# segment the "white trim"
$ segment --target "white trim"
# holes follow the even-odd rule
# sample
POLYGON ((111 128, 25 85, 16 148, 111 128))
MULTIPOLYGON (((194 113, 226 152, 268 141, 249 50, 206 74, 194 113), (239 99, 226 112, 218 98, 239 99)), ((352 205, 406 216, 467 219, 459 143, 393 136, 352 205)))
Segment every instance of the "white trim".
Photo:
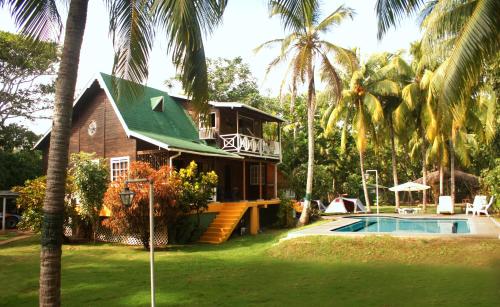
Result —
POLYGON ((115 112, 127 136, 130 136, 130 131, 117 107, 116 103, 108 89, 103 79, 102 80, 102 76, 99 72, 97 79, 99 82, 101 87, 105 92, 115 112))
POLYGON ((128 156, 124 156, 120 157, 114 157, 110 158, 110 180, 115 182, 116 178, 113 178, 113 163, 116 163, 127 162, 127 172, 129 171, 130 167, 130 157, 128 156))
POLYGON ((236 102, 222 102, 210 101, 209 104, 214 107, 218 107, 223 108, 223 107, 230 108, 243 108, 254 111, 261 114, 268 116, 282 122, 286 121, 284 120, 278 116, 273 115, 268 113, 261 110, 245 104, 236 102))

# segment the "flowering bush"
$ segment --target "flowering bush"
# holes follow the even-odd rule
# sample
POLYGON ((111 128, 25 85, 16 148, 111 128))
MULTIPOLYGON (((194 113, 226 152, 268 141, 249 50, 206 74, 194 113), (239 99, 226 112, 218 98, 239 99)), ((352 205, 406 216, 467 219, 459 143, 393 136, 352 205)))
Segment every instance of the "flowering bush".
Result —
MULTIPOLYGON (((19 229, 28 230, 39 233, 41 230, 43 215, 43 204, 45 196, 46 186, 46 179, 45 175, 40 177, 26 181, 24 186, 18 186, 13 188, 14 191, 19 193, 16 203, 22 213, 22 217, 20 222, 18 225, 19 229)), ((65 226, 71 226, 70 223, 76 215, 75 205, 73 201, 74 185, 70 176, 68 176, 66 183, 65 214, 65 226)))
MULTIPOLYGON (((149 182, 128 184, 131 191, 135 193, 133 201, 130 207, 125 207, 121 202, 119 194, 125 186, 126 177, 122 177, 110 184, 104 196, 104 205, 108 207, 111 211, 111 217, 105 222, 115 233, 130 234, 137 234, 142 243, 145 248, 149 248, 149 182)), ((175 220, 182 211, 177 202, 180 192, 180 181, 176 172, 172 170, 167 166, 163 166, 158 171, 151 167, 148 163, 142 162, 134 162, 130 164, 129 179, 140 178, 146 178, 153 181, 154 193, 154 213, 155 231, 164 229, 169 220, 175 220)))

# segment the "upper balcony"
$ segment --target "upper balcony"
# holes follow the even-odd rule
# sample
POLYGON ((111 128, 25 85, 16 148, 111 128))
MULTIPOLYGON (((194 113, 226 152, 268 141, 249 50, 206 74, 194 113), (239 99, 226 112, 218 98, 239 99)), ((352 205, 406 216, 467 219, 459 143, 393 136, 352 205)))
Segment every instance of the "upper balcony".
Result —
POLYGON ((212 140, 224 150, 248 156, 266 158, 277 159, 281 159, 281 142, 280 127, 283 120, 278 117, 241 103, 210 102, 211 108, 209 116, 199 121, 199 138, 208 141, 212 140))

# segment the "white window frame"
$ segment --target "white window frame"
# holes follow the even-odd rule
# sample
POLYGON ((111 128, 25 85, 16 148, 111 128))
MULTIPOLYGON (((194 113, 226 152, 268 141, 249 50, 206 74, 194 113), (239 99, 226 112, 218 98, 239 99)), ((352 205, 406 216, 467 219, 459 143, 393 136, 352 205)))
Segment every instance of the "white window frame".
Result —
POLYGON ((215 112, 210 112, 209 115, 209 122, 211 126, 211 117, 213 113, 214 115, 214 126, 207 127, 204 122, 202 118, 201 119, 202 114, 200 114, 199 124, 199 128, 200 130, 205 129, 217 129, 217 113, 215 112))
MULTIPOLYGON (((124 156, 122 157, 116 157, 110 158, 110 177, 111 181, 116 181, 114 180, 118 179, 113 176, 114 167, 113 169, 113 164, 119 163, 120 166, 120 163, 125 162, 127 163, 127 167, 126 172, 130 171, 129 170, 130 164, 130 157, 128 156, 124 156)), ((119 170, 120 172, 123 171, 121 168, 119 170)))

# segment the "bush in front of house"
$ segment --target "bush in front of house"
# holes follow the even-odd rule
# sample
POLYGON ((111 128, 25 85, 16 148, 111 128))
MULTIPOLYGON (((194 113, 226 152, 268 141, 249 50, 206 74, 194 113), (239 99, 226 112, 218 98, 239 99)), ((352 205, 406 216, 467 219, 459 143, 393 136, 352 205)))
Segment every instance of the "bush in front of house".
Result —
POLYGON ((89 240, 91 235, 95 240, 97 228, 99 224, 99 215, 102 208, 104 194, 107 189, 109 181, 109 170, 105 159, 101 158, 96 158, 96 153, 91 153, 79 152, 71 155, 71 164, 70 173, 73 179, 75 189, 75 193, 78 198, 79 202, 78 210, 79 214, 78 222, 82 228, 89 229, 85 233, 85 237, 89 240))
POLYGON ((296 226, 296 220, 294 214, 295 213, 293 205, 293 200, 282 195, 281 197, 280 195, 280 204, 278 209, 276 226, 282 228, 292 228, 296 226))
MULTIPOLYGON (((187 213, 196 213, 196 223, 192 229, 189 241, 196 241, 201 236, 202 232, 200 225, 200 217, 202 212, 206 210, 216 188, 218 180, 217 174, 213 171, 207 172, 199 172, 197 165, 193 160, 187 167, 179 170, 178 174, 181 181, 181 190, 179 200, 181 207, 188 211, 187 213)), ((184 220, 184 224, 188 225, 188 223, 184 220)), ((178 229, 180 227, 174 227, 178 229)))
MULTIPOLYGON (((122 177, 117 180, 110 183, 104 197, 104 204, 111 212, 110 218, 105 221, 105 225, 110 227, 115 234, 132 234, 137 235, 146 250, 149 246, 149 182, 128 184, 131 191, 135 193, 133 201, 130 207, 125 207, 121 202, 119 194, 125 186, 126 177, 122 177)), ((155 232, 164 230, 169 222, 174 222, 185 211, 177 200, 179 199, 181 182, 177 173, 165 165, 156 171, 150 164, 143 162, 132 162, 130 166, 128 176, 130 179, 139 178, 145 178, 153 180, 154 200, 154 214, 155 232)))
MULTIPOLYGON (((18 186, 13 188, 13 191, 20 193, 16 200, 16 203, 22 215, 21 221, 18 225, 18 229, 32 231, 37 233, 41 232, 42 221, 43 217, 43 204, 45 196, 46 186, 46 176, 42 176, 31 180, 27 180, 23 186, 18 186)), ((74 189, 74 185, 71 177, 68 175, 66 183, 66 192, 64 213, 65 219, 64 225, 72 227, 71 222, 74 221, 77 214, 73 200, 74 189)))

